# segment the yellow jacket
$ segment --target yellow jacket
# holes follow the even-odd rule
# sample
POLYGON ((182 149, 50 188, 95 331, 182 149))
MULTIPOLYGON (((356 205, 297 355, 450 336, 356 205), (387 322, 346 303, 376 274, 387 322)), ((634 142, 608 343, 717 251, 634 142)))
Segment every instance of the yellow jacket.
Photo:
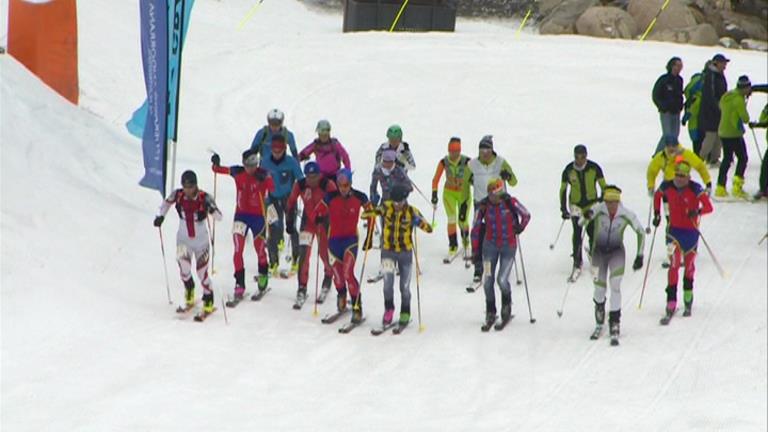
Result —
POLYGON ((657 153, 652 159, 647 168, 647 186, 649 190, 655 189, 655 181, 659 171, 663 171, 664 175, 664 180, 672 180, 674 177, 674 162, 677 157, 681 155, 686 162, 699 173, 703 182, 707 187, 711 187, 711 178, 705 163, 692 151, 683 147, 682 145, 678 145, 674 150, 673 155, 670 157, 665 149, 657 153))

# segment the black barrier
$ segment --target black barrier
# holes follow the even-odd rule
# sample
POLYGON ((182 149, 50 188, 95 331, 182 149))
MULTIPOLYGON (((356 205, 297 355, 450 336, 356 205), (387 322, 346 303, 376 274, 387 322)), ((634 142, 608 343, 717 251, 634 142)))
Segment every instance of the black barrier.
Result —
MULTIPOLYGON (((394 30, 399 31, 454 31, 456 16, 456 0, 409 0, 394 30)), ((343 25, 343 32, 378 30, 389 30, 403 4, 403 0, 346 0, 344 4, 343 25)))

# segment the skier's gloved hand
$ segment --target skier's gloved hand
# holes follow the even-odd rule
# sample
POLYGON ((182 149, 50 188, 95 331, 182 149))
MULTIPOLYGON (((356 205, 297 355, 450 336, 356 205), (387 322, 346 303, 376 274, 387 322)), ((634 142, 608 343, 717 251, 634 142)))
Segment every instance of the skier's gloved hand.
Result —
POLYGON ((160 227, 162 224, 164 220, 164 216, 156 216, 156 218, 154 220, 153 225, 156 227, 160 227))
POLYGON ((468 211, 468 205, 466 201, 460 205, 459 212, 459 221, 461 222, 465 222, 466 220, 467 215, 468 211))
POLYGON ((211 163, 215 166, 220 166, 220 157, 217 153, 213 153, 213 154, 211 157, 211 163))
POLYGON ((438 203, 437 189, 432 191, 431 202, 433 205, 437 205, 438 203))
POLYGON ((654 215, 653 220, 652 222, 654 227, 658 227, 660 224, 661 217, 659 212, 655 212, 654 215))
POLYGON ((207 214, 204 210, 202 210, 196 212, 196 220, 198 221, 202 221, 206 220, 207 214))
POLYGON ((583 211, 582 216, 583 214, 583 218, 589 220, 593 218, 594 212, 590 209, 586 209, 588 210, 583 211))
POLYGON ((751 121, 753 122, 749 122, 748 125, 750 129, 754 129, 758 124, 757 122, 751 121))
POLYGON ((648 195, 649 197, 653 197, 654 195, 654 190, 653 188, 649 188, 648 191, 648 195))
POLYGON ((690 112, 686 112, 683 116, 682 118, 682 122, 681 122, 683 126, 685 126, 690 118, 691 117, 691 113, 690 112))
POLYGON ((501 171, 500 175, 501 179, 505 181, 509 181, 512 178, 510 173, 509 172, 505 170, 506 171, 501 171))
POLYGON ((637 255, 634 262, 632 267, 634 271, 636 271, 643 267, 643 255, 637 255))
POLYGON ((705 191, 707 194, 707 195, 711 197, 712 191, 712 186, 711 182, 707 182, 709 183, 706 183, 705 191))
POLYGON ((563 220, 566 220, 571 218, 571 216, 567 210, 565 209, 561 209, 561 216, 563 220))
POLYGON ((523 227, 517 224, 515 224, 514 229, 515 234, 518 235, 522 233, 523 231, 523 227))
POLYGON ((374 206, 374 207, 379 205, 379 202, 381 198, 378 194, 373 194, 370 199, 371 204, 374 206))
POLYGON ((687 212, 688 217, 692 219, 699 216, 700 214, 700 210, 698 209, 692 209, 687 212))

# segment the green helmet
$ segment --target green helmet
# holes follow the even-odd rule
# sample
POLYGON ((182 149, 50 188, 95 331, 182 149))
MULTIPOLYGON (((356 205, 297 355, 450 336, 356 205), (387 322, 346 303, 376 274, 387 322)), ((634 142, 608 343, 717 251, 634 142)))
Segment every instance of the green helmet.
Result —
POLYGON ((386 135, 388 139, 402 139, 403 134, 402 130, 400 126, 396 124, 389 126, 386 135))

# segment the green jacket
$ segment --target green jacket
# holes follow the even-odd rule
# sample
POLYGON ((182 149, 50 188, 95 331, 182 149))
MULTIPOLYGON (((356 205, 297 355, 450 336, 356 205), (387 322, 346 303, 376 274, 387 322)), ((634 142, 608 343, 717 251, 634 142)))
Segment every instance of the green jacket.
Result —
POLYGON ((746 99, 737 88, 724 94, 720 100, 719 105, 721 112, 721 116, 717 134, 722 138, 737 138, 742 137, 745 131, 744 124, 749 123, 749 115, 746 109, 746 99))
POLYGON ((570 185, 569 203, 583 209, 588 207, 598 201, 599 195, 597 185, 599 184, 601 190, 605 189, 606 183, 602 170, 600 166, 591 160, 587 160, 586 165, 580 170, 576 168, 574 162, 569 163, 562 172, 560 194, 560 203, 561 211, 567 211, 566 202, 566 192, 570 185))

